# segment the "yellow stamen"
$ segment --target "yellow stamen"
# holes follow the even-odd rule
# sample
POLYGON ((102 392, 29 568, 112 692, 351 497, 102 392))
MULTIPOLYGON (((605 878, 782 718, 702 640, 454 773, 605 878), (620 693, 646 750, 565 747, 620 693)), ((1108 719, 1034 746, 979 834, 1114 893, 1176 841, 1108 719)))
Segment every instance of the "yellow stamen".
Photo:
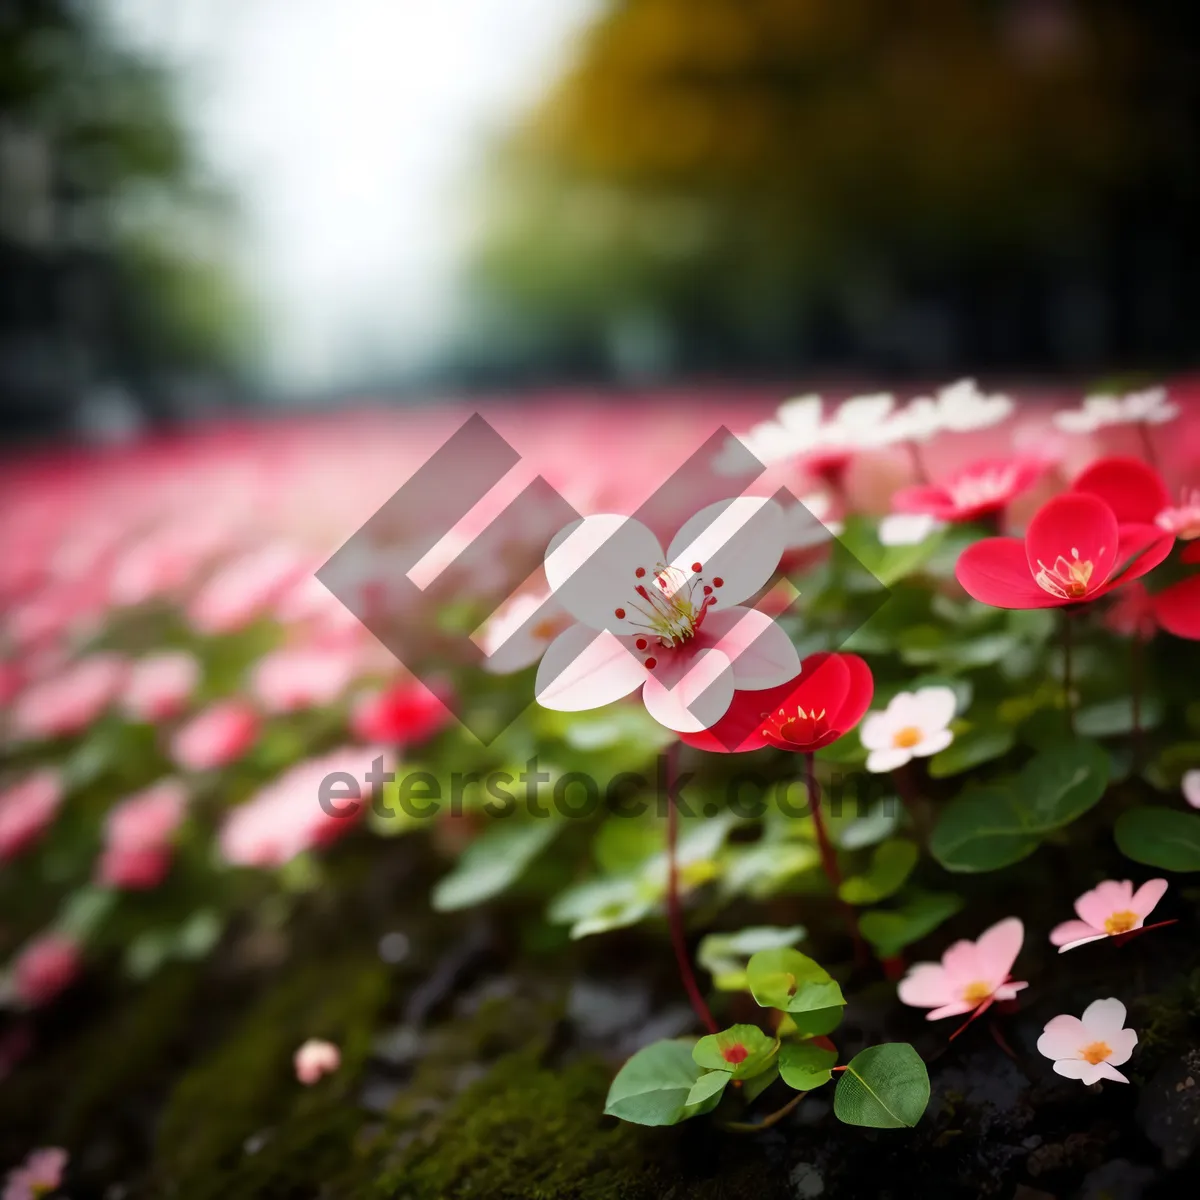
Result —
POLYGON ((981 1004, 992 996, 994 990, 992 984, 982 981, 977 981, 968 985, 963 992, 963 1001, 974 1006, 981 1004))
POLYGON ((1080 599, 1088 594, 1090 582, 1094 569, 1094 563, 1090 561, 1080 561, 1078 548, 1071 548, 1071 561, 1060 555, 1051 566, 1047 567, 1039 558, 1038 563, 1040 569, 1035 575, 1035 580, 1042 589, 1061 599, 1080 599))
POLYGON ((897 730, 893 737, 893 747, 901 749, 909 749, 919 744, 923 739, 923 734, 920 728, 913 726, 908 726, 897 730))
POLYGON ((1110 1056, 1112 1051, 1108 1044, 1102 1041, 1098 1041, 1083 1047, 1080 1051, 1080 1058, 1092 1065, 1096 1065, 1107 1060, 1110 1056))
POLYGON ((1126 910, 1113 913, 1105 922, 1105 931, 1111 935, 1121 934, 1130 931, 1137 923, 1139 919, 1138 914, 1131 911, 1126 910))

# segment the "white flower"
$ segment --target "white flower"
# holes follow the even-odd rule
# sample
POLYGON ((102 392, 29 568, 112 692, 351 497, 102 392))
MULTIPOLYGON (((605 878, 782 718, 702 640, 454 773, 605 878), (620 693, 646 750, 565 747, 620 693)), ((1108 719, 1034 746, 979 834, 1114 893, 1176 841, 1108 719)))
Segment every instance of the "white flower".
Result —
POLYGON ((1047 1023, 1037 1045, 1039 1052, 1054 1061, 1054 1070, 1065 1077, 1079 1080, 1087 1086, 1105 1078, 1123 1083, 1129 1080, 1115 1068, 1129 1060, 1138 1040, 1136 1031, 1124 1027, 1126 1009, 1122 1002, 1114 998, 1095 1000, 1079 1018, 1066 1014, 1059 1015, 1047 1023))
POLYGON ((1086 397, 1079 409, 1062 410, 1054 415, 1055 425, 1064 432, 1075 434, 1092 433, 1107 427, 1138 423, 1161 424, 1174 419, 1179 413, 1179 406, 1168 401, 1166 391, 1162 386, 1119 396, 1102 394, 1086 397))
POLYGON ((1014 409, 1014 402, 1005 394, 987 394, 981 391, 974 380, 967 378, 942 387, 933 397, 916 397, 891 419, 892 440, 927 441, 942 432, 969 432, 992 427, 1007 419, 1014 409))
POLYGON ((892 771, 906 764, 914 757, 928 757, 948 747, 953 742, 953 734, 948 728, 955 714, 957 699, 954 691, 948 687, 934 686, 919 689, 915 692, 902 692, 895 696, 884 711, 870 714, 862 724, 860 734, 862 743, 870 752, 866 764, 867 770, 876 773, 892 771))
POLYGON ((1188 804, 1194 808, 1200 809, 1200 770, 1192 770, 1185 773, 1182 783, 1183 795, 1188 804))
POLYGON ((760 497, 740 497, 705 507, 682 526, 665 553, 653 532, 635 519, 613 514, 590 515, 565 527, 552 541, 545 556, 546 576, 554 597, 576 621, 550 643, 538 669, 534 692, 542 707, 569 712, 599 707, 639 690, 649 714, 676 732, 697 732, 711 727, 728 709, 736 690, 762 690, 787 682, 799 672, 799 656, 786 634, 766 614, 738 603, 755 595, 773 576, 784 547, 784 515, 779 505, 760 497))
POLYGON ((878 528, 878 539, 883 546, 890 547, 913 545, 921 543, 945 524, 929 514, 919 513, 896 513, 883 517, 878 528))

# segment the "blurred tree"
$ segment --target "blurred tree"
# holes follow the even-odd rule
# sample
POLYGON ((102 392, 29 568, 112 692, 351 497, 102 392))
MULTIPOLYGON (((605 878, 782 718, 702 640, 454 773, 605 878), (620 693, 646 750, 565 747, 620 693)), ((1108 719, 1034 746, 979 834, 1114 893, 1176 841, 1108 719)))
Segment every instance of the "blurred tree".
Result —
POLYGON ((141 407, 161 408, 164 372, 213 370, 235 357, 244 309, 222 255, 228 205, 199 174, 164 71, 117 43, 96 5, 75 0, 0 0, 0 412, 11 424, 51 425, 90 394, 120 390, 141 407))
MULTIPOLYGON (((475 267, 497 344, 535 320, 546 338, 576 344, 597 328, 610 353, 631 344, 651 366, 658 357, 691 366, 851 357, 862 363, 930 371, 955 363, 1057 361, 1122 350, 1123 334, 1087 312, 1107 302, 1135 227, 1163 228, 1162 200, 1190 228, 1196 199, 1197 72, 1194 54, 1195 6, 1056 0, 614 0, 584 39, 574 64, 501 149, 475 267), (1060 315, 1042 315, 1038 287, 1052 291, 1060 315)), ((1138 347, 1143 354, 1168 350, 1161 322, 1138 347)))

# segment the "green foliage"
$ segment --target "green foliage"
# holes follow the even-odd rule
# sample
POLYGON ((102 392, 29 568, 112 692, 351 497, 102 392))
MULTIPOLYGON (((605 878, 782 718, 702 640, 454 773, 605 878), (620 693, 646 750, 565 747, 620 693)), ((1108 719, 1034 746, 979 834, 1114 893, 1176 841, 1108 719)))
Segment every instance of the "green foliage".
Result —
POLYGON ((1111 765, 1108 755, 1092 742, 1077 740, 1048 749, 1034 757, 1014 779, 1006 783, 969 791, 944 808, 930 842, 931 852, 946 869, 961 872, 991 871, 1019 861, 1035 851, 1044 835, 1072 822, 1097 803, 1108 787, 1111 765))
POLYGON ((843 1006, 845 1002, 839 985, 818 963, 794 949, 785 948, 761 951, 752 956, 747 966, 747 979, 754 998, 760 1005, 777 1009, 792 1014, 816 1013, 843 1006))
POLYGON ((831 1069, 837 1060, 837 1053, 809 1042, 789 1043, 782 1046, 779 1055, 779 1073, 784 1082, 798 1091, 806 1091, 814 1089, 829 1081, 832 1076, 831 1069))
POLYGON ((1122 814, 1115 825, 1114 833, 1117 844, 1122 853, 1134 861, 1168 871, 1185 872, 1200 871, 1200 813, 1188 812, 1157 806, 1130 809, 1122 814))
POLYGON ((511 818, 498 823, 470 844, 451 872, 440 881, 433 891, 433 906, 440 911, 451 911, 476 905, 507 890, 560 830, 560 823, 551 819, 523 821, 511 818))
POLYGON ((842 1073, 835 1091, 834 1111, 838 1119, 848 1124, 884 1129, 914 1127, 924 1113, 930 1097, 930 1084, 925 1064, 913 1047, 905 1043, 890 1043, 865 1049, 854 1057, 842 1073))
POLYGON ((640 1050, 625 1063, 611 1085, 605 1104, 604 1112, 635 1124, 655 1126, 671 1125, 714 1108, 720 1096, 720 1091, 713 1091, 697 1100, 691 1098, 692 1090, 701 1075, 701 1067, 693 1060, 691 1044, 682 1040, 662 1040, 640 1050))
POLYGON ((954 741, 948 748, 930 758, 929 771, 934 778, 943 778, 961 774, 983 764, 1002 757, 1011 750, 1015 742, 1014 730, 1001 726, 975 726, 957 735, 954 741))
POLYGON ((769 1037, 754 1025, 740 1024, 700 1039, 693 1049, 693 1058, 697 1064, 710 1070, 729 1071, 735 1080, 749 1078, 761 1073, 769 1067, 779 1049, 779 1039, 769 1037))
POLYGON ((950 893, 912 891, 893 910, 875 909, 863 914, 859 920, 860 931, 881 958, 897 956, 908 946, 926 936, 962 909, 964 902, 961 896, 950 893))
POLYGON ((843 882, 839 891, 841 898, 851 904, 860 905, 874 904, 887 898, 902 887, 917 864, 919 850, 914 842, 904 839, 894 839, 881 843, 873 852, 869 866, 863 874, 848 877, 843 882))
POLYGON ((782 928, 763 926, 746 928, 735 933, 707 935, 700 943, 697 953, 697 963, 712 974, 714 986, 723 991, 738 991, 748 988, 746 965, 752 955, 762 950, 792 947, 807 935, 803 926, 782 928))

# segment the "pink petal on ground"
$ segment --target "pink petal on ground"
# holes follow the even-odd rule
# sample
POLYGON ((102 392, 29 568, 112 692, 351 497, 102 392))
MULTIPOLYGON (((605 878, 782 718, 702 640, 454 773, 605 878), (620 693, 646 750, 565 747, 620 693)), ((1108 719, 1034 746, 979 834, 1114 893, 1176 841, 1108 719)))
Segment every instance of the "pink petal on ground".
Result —
POLYGON ((535 682, 535 696, 543 707, 559 711, 582 711, 602 706, 628 695, 646 680, 647 673, 641 662, 620 639, 608 632, 599 632, 578 623, 560 634, 549 646, 539 665, 535 682))
POLYGON ((1151 879, 1139 887, 1132 897, 1130 909, 1144 919, 1152 912, 1162 898, 1168 887, 1168 882, 1164 879, 1151 879))
POLYGON ((946 977, 946 973, 940 964, 922 963, 913 966, 898 986, 898 996, 902 1003, 915 1007, 933 1007, 942 1005, 951 1000, 955 992, 946 977))
POLYGON ((995 924, 981 935, 977 942, 979 962, 983 970, 982 978, 1000 983, 1008 979, 1023 943, 1024 929, 1021 920, 1015 917, 1005 919, 995 924))

